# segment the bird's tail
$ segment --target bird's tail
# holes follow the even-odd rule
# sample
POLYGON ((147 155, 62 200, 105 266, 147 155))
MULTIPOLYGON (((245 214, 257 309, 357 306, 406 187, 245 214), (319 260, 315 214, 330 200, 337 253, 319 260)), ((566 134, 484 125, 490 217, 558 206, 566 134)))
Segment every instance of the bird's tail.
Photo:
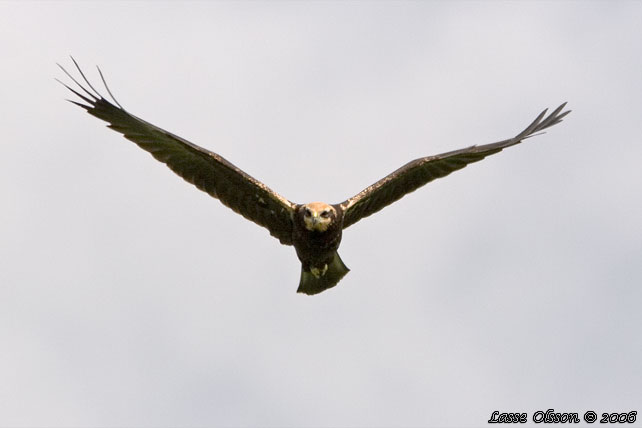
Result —
POLYGON ((310 295, 317 294, 329 288, 334 287, 349 271, 336 251, 332 260, 328 265, 326 272, 319 272, 317 276, 309 271, 305 271, 302 266, 299 288, 296 292, 310 295))

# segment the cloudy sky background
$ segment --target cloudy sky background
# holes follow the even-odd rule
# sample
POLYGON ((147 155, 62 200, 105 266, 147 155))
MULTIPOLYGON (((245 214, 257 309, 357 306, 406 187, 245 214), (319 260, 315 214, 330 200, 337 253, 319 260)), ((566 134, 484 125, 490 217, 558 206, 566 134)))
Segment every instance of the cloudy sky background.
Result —
POLYGON ((2 133, 0 164, 0 426, 328 426, 470 426, 483 425, 493 410, 533 412, 550 408, 573 412, 642 410, 642 167, 642 2, 453 2, 39 3, 0 3, 0 122, 2 133), (99 64, 119 101, 133 113, 220 154, 294 202, 340 202, 413 158, 507 138, 522 130, 543 109, 568 101, 573 114, 546 134, 433 183, 345 231, 340 254, 352 271, 337 287, 314 298, 295 294, 301 269, 293 250, 183 181, 150 156, 64 99, 71 95, 52 78, 66 79, 55 63, 71 68, 72 53, 95 84, 100 81, 93 65, 99 64))

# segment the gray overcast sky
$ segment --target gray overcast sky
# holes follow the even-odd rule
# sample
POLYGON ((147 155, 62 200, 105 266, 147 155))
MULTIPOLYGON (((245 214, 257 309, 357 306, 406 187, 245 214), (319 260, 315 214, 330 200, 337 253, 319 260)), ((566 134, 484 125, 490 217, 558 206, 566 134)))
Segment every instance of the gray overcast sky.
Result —
POLYGON ((483 426, 493 410, 533 412, 550 408, 568 412, 642 410, 642 167, 642 2, 291 2, 197 3, 1 2, 0 7, 0 123, 2 129, 0 239, 0 426, 381 426, 483 426), (293 201, 342 201, 413 158, 507 138, 522 130, 543 109, 568 101, 573 114, 545 134, 433 183, 345 231, 340 254, 352 271, 337 287, 313 298, 295 294, 301 267, 293 250, 183 181, 143 151, 63 99, 71 95, 52 78, 66 79, 54 63, 70 67, 69 53, 79 60, 94 83, 100 81, 93 65, 99 64, 119 101, 134 114, 220 154, 293 201))

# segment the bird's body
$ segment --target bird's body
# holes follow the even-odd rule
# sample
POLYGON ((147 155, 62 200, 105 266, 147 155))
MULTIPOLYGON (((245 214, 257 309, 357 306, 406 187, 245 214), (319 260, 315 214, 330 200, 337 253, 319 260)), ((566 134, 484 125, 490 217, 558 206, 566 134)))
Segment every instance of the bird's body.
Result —
POLYGON ((532 124, 514 138, 494 143, 471 147, 434 156, 423 157, 410 162, 352 197, 338 204, 315 202, 304 204, 292 203, 220 156, 140 119, 124 110, 112 95, 113 104, 101 96, 92 86, 74 61, 88 88, 83 87, 65 69, 60 67, 81 89, 85 95, 62 83, 87 104, 70 101, 85 109, 94 116, 108 122, 110 127, 138 145, 185 179, 246 218, 264 227, 283 244, 294 246, 302 267, 298 293, 316 294, 336 285, 349 271, 337 253, 343 230, 363 218, 373 214, 427 183, 509 147, 561 121, 570 111, 562 112, 564 103, 545 118, 546 110, 539 115, 532 124))
POLYGON ((302 264, 301 278, 298 291, 307 294, 315 294, 328 288, 329 283, 334 282, 333 286, 348 272, 348 268, 344 265, 337 252, 342 238, 343 222, 343 210, 339 205, 333 206, 320 202, 314 202, 303 205, 299 205, 295 211, 293 233, 293 243, 298 257, 302 264))
MULTIPOLYGON (((310 226, 306 221, 311 215, 305 216, 306 205, 302 205, 297 208, 294 218, 293 242, 297 255, 302 263, 303 267, 306 271, 312 268, 318 269, 322 269, 325 264, 329 263, 334 253, 338 250, 342 235, 342 216, 337 216, 329 220, 326 228, 315 228, 310 226)), ((338 213, 342 213, 339 209, 338 213)))

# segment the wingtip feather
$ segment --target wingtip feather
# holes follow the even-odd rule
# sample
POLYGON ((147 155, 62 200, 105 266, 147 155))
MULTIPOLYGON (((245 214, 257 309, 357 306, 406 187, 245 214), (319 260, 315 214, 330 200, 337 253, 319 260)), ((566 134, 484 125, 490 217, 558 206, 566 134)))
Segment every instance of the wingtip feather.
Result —
POLYGON ((107 84, 102 72, 98 65, 96 67, 97 69, 104 86, 110 96, 117 106, 124 110, 122 106, 117 100, 111 91, 108 85, 107 84))
POLYGON ((88 111, 92 109, 94 107, 87 105, 86 105, 76 101, 68 99, 65 99, 65 100, 82 108, 88 111))
POLYGON ((103 98, 99 91, 96 90, 86 77, 84 73, 75 59, 70 54, 70 57, 74 64, 76 68, 87 85, 93 90, 95 94, 94 96, 99 99, 103 98))

